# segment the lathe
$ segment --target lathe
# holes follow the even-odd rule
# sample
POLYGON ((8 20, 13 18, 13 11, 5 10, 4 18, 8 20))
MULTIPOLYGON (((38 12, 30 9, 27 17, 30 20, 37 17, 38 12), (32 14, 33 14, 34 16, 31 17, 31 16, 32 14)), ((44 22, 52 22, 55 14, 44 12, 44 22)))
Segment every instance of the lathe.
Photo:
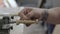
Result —
MULTIPOLYGON (((20 8, 0 8, 0 34, 31 34, 31 33, 29 33, 30 31, 28 30, 29 29, 29 27, 28 28, 24 24, 32 24, 32 23, 38 23, 38 19, 37 20, 20 20, 20 17, 18 15, 19 12, 24 9, 24 7, 20 7, 20 8), (24 33, 23 31, 25 31, 24 33), (27 31, 26 31, 27 28, 27 31)), ((40 31, 39 30, 37 32, 39 31, 40 34, 42 32, 42 34, 45 34, 45 31, 44 28, 42 27, 42 25, 40 25, 40 26, 38 25, 37 26, 39 26, 41 29, 40 31)), ((34 30, 32 26, 33 32, 34 32, 34 30)), ((35 24, 36 25, 36 24, 35 24)), ((35 33, 36 33, 36 32, 35 33)), ((38 34, 38 33, 37 34, 38 34)))
POLYGON ((13 23, 16 23, 16 19, 17 19, 21 18, 17 16, 18 14, 17 15, 18 11, 19 11, 23 9, 25 7, 20 8, 22 9, 18 8, 1 8, 0 6, 0 34, 9 34, 10 29, 13 29, 13 25, 12 27, 13 23))

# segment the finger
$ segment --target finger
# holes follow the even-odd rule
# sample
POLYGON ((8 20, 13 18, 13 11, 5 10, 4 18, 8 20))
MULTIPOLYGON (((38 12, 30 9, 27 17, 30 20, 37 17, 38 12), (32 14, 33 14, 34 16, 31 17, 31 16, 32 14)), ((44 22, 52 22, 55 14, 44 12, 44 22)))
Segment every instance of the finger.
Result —
POLYGON ((40 18, 40 15, 37 14, 32 11, 31 12, 26 15, 26 16, 32 20, 34 20, 40 18))
POLYGON ((28 20, 30 19, 26 17, 22 17, 24 18, 21 18, 21 20, 28 20))
POLYGON ((28 19, 30 18, 26 17, 26 13, 27 14, 33 10, 29 8, 26 8, 24 9, 20 12, 19 11, 18 16, 22 17, 21 18, 21 20, 28 19))
POLYGON ((29 18, 25 15, 21 17, 20 20, 29 20, 29 18))
POLYGON ((25 15, 32 11, 32 9, 28 8, 24 11, 24 13, 25 15))
POLYGON ((26 9, 24 9, 22 10, 18 13, 18 16, 22 15, 20 14, 25 14, 26 12, 25 13, 26 9))
POLYGON ((33 19, 34 17, 34 13, 32 11, 26 15, 28 18, 33 19))
POLYGON ((25 15, 32 11, 32 9, 28 8, 26 8, 24 9, 18 13, 18 15, 19 17, 22 12, 24 15, 25 15))

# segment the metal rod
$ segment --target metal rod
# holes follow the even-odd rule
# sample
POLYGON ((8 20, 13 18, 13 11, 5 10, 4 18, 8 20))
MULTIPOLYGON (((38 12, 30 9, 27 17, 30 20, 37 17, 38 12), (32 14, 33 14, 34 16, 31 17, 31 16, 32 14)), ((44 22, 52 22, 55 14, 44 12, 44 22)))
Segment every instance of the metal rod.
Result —
POLYGON ((37 20, 18 20, 17 19, 16 24, 24 23, 25 24, 30 24, 37 23, 39 21, 37 20))

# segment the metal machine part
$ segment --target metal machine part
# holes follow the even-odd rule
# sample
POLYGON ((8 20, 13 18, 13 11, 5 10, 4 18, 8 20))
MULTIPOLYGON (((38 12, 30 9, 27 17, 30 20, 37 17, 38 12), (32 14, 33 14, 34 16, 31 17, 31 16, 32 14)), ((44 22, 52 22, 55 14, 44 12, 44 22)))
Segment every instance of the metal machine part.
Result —
POLYGON ((10 20, 8 16, 4 16, 3 19, 1 19, 1 21, 0 21, 2 23, 0 27, 0 34, 3 34, 4 33, 4 34, 9 34, 10 29, 13 29, 12 26, 10 26, 10 22, 9 23, 10 20), (1 21, 2 21, 2 22, 1 21))
POLYGON ((0 20, 0 34, 9 34, 10 29, 13 29, 11 25, 9 24, 14 22, 15 24, 16 22, 15 20, 15 22, 10 19, 14 19, 14 15, 15 16, 19 15, 17 13, 19 13, 23 8, 24 10, 24 7, 20 7, 18 8, 0 8, 0 16, 2 16, 2 18, 0 20), (18 12, 16 12, 16 11, 17 11, 18 12))
POLYGON ((36 23, 37 24, 38 23, 38 19, 34 20, 17 20, 16 23, 18 25, 21 23, 25 24, 27 27, 31 25, 32 24, 36 23))

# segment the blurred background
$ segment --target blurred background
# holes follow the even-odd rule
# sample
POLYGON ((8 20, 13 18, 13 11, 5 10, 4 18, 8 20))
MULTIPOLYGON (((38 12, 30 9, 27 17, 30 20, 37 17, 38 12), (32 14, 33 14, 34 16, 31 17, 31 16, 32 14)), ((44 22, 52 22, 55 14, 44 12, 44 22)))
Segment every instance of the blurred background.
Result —
MULTIPOLYGON (((54 30, 55 26, 54 24, 50 24, 42 22, 41 24, 40 22, 37 24, 32 24, 31 26, 27 27, 23 24, 22 26, 21 24, 17 26, 14 21, 14 23, 12 22, 8 22, 11 20, 11 17, 13 20, 14 16, 3 16, 1 20, 0 18, 0 34, 18 34, 16 33, 21 34, 19 33, 23 34, 52 34, 53 30, 54 30), (13 23, 13 26, 9 26, 8 24, 12 24, 13 23), (2 27, 3 27, 3 28, 2 29, 2 27), (5 28, 4 29, 4 27, 5 27, 5 28), (21 32, 19 32, 19 31, 20 31, 21 32)), ((44 8, 49 9, 55 7, 59 7, 60 5, 59 6, 60 0, 0 0, 0 7, 2 8, 5 7, 10 8, 23 7, 31 7, 44 8)), ((19 10, 17 9, 13 9, 17 11, 19 10)), ((6 11, 8 11, 7 9, 6 11)), ((1 12, 1 9, 0 10, 1 12)), ((1 16, 0 15, 0 17, 1 17, 1 16)), ((16 18, 16 17, 15 16, 15 18, 16 18)))

